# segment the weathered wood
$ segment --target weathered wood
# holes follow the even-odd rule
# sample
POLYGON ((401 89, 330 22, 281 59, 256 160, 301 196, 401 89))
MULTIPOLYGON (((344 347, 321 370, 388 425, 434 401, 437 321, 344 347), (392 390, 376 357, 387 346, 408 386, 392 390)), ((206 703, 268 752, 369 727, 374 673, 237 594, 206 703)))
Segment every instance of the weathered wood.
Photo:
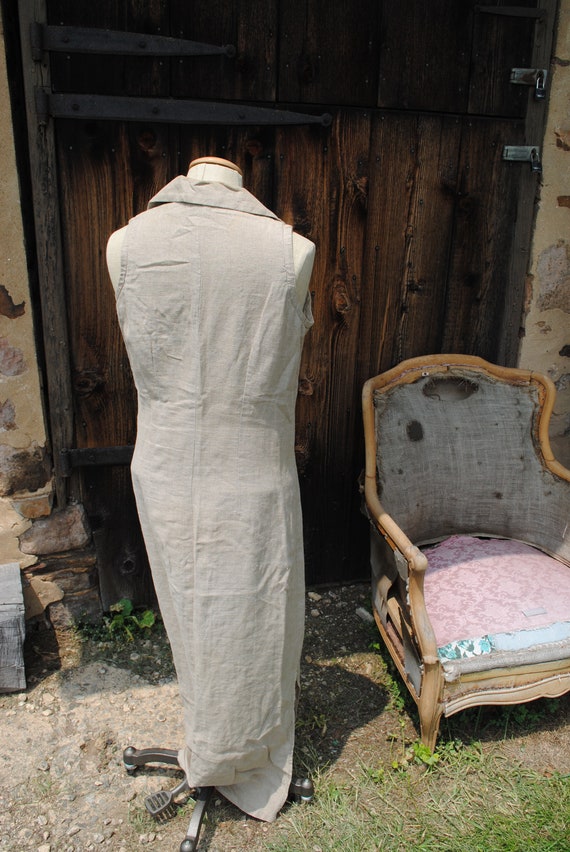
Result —
POLYGON ((236 58, 219 57, 185 58, 173 62, 172 95, 176 97, 196 97, 222 100, 233 99, 271 101, 275 100, 276 84, 277 13, 277 0, 236 0, 232 3, 222 0, 199 0, 190 4, 182 0, 171 0, 170 7, 174 35, 213 44, 233 44, 236 48, 236 58))
POLYGON ((366 248, 365 287, 363 294, 363 317, 359 374, 362 380, 386 369, 406 357, 439 351, 444 313, 448 259, 454 223, 454 210, 461 125, 452 117, 382 114, 374 120, 371 151, 370 196, 366 248))
MULTIPOLYGON (((97 91, 101 94, 119 94, 125 91, 125 62, 122 56, 111 56, 103 58, 101 56, 75 53, 65 54, 51 54, 50 61, 52 80, 55 91, 65 92, 86 93, 92 91, 93 81, 97 79, 97 91)), ((124 22, 125 4, 112 2, 114 0, 97 0, 97 2, 74 2, 74 0, 47 0, 47 23, 53 25, 96 27, 100 21, 104 22, 103 27, 110 29, 125 29, 124 22)), ((153 59, 149 58, 143 61, 151 63, 153 59)))
POLYGON ((276 151, 276 209, 279 215, 316 244, 316 259, 311 283, 312 301, 315 324, 306 339, 300 374, 297 414, 297 452, 303 502, 307 567, 313 581, 339 580, 355 567, 350 561, 355 552, 347 536, 350 520, 357 509, 356 469, 353 455, 355 434, 360 426, 360 387, 357 383, 355 369, 359 338, 360 300, 363 249, 368 191, 367 178, 370 126, 370 116, 363 112, 338 112, 330 132, 299 128, 294 134, 279 130, 276 151))
POLYGON ((19 563, 5 563, 0 566, 0 693, 18 691, 26 688, 26 683, 23 650, 25 635, 25 618, 21 574, 19 563))
MULTIPOLYGON (((503 312, 504 294, 509 272, 509 260, 513 247, 517 200, 523 164, 506 162, 501 158, 505 138, 513 140, 512 144, 521 144, 524 128, 521 122, 464 119, 458 177, 458 193, 453 237, 449 265, 449 277, 440 351, 478 355, 490 361, 497 361, 500 331, 504 319, 503 312)), ((530 175, 530 166, 526 164, 527 174, 530 175)))
MULTIPOLYGON (((316 321, 303 353, 297 420, 297 447, 304 507, 308 578, 312 582, 346 579, 367 573, 361 557, 367 535, 360 525, 356 479, 363 458, 359 406, 362 381, 406 357, 452 348, 510 362, 516 355, 536 179, 525 165, 502 162, 503 144, 541 143, 508 115, 529 115, 540 132, 545 110, 533 101, 531 91, 505 82, 512 64, 522 65, 533 37, 538 45, 528 63, 547 66, 556 0, 545 0, 547 21, 479 14, 475 1, 391 4, 368 1, 356 8, 339 0, 201 1, 189 5, 181 0, 88 4, 74 0, 49 0, 49 22, 157 33, 237 47, 236 60, 214 57, 163 60, 60 56, 52 62, 53 80, 60 91, 224 100, 304 110, 303 104, 320 104, 336 117, 331 128, 192 127, 56 120, 64 232, 67 299, 56 309, 69 318, 71 352, 64 359, 72 372, 76 430, 63 446, 110 446, 134 441, 136 398, 115 315, 114 299, 103 257, 108 235, 146 205, 152 194, 199 156, 212 154, 233 160, 243 169, 245 187, 318 245, 311 287, 316 321)), ((87 471, 72 478, 73 495, 86 500, 102 565, 102 584, 108 604, 121 593, 138 598, 151 593, 146 572, 129 574, 132 565, 144 562, 133 513, 132 493, 127 469, 87 471)), ((53 375, 66 377, 61 357, 53 375)))
POLYGON ((465 112, 469 90, 470 52, 469 48, 473 23, 473 0, 432 0, 428 3, 419 3, 415 0, 401 0, 396 11, 392 3, 382 3, 379 94, 378 105, 385 108, 428 110, 432 112, 465 112))
POLYGON ((18 4, 21 38, 23 77, 25 92, 31 180, 33 199, 36 245, 42 314, 43 337, 45 352, 45 365, 50 403, 50 426, 52 449, 54 454, 55 486, 58 505, 64 507, 67 499, 66 485, 60 471, 59 450, 69 444, 73 430, 72 397, 69 370, 69 353, 64 290, 61 229, 58 211, 58 183, 53 123, 40 124, 36 111, 35 92, 38 87, 50 85, 50 71, 47 56, 39 62, 33 61, 29 34, 31 21, 45 21, 45 3, 38 0, 25 0, 18 4))
POLYGON ((361 0, 357 7, 342 0, 297 0, 280 4, 280 36, 279 101, 364 106, 376 105, 378 82, 379 6, 374 0, 361 0))
MULTIPOLYGON (((532 54, 532 47, 537 23, 536 19, 482 13, 477 11, 478 4, 475 4, 474 27, 471 54, 471 69, 468 112, 477 115, 513 117, 524 117, 529 94, 524 87, 513 85, 510 81, 511 68, 516 67, 529 67, 532 54)), ((536 0, 527 0, 520 6, 536 7, 536 0)))
MULTIPOLYGON (((67 300, 70 319, 70 339, 76 424, 73 447, 115 446, 134 443, 136 436, 136 396, 127 357, 117 321, 114 296, 107 272, 105 257, 106 242, 111 232, 126 223, 132 215, 145 208, 149 199, 167 180, 168 152, 169 128, 137 127, 124 128, 107 123, 60 122, 58 128, 61 178, 66 190, 61 199, 67 273, 67 300)), ((100 568, 100 590, 104 609, 125 596, 137 602, 147 602, 153 599, 152 583, 134 504, 128 468, 83 472, 80 496, 90 517, 100 568)))

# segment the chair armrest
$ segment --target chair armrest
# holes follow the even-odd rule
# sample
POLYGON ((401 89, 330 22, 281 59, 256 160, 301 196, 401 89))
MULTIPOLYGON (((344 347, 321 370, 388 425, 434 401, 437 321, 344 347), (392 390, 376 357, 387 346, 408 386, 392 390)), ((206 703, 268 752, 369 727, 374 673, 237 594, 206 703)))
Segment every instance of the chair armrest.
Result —
POLYGON ((424 577, 428 564, 426 556, 414 545, 392 517, 384 509, 377 495, 375 475, 372 479, 365 475, 364 493, 367 509, 371 518, 392 549, 401 555, 401 560, 407 563, 409 608, 411 621, 420 649, 423 663, 429 665, 438 663, 436 637, 425 605, 424 588, 424 577))

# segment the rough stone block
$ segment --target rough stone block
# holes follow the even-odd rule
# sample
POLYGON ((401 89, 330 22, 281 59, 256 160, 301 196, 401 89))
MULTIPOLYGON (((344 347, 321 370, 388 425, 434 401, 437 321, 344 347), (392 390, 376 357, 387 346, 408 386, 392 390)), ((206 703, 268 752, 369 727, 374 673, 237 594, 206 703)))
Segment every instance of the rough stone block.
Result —
POLYGON ((15 448, 6 444, 0 444, 0 497, 5 497, 21 491, 35 492, 46 485, 51 477, 51 461, 45 448, 34 443, 31 448, 23 449, 15 448))
POLYGON ((11 504, 16 511, 25 518, 31 520, 49 516, 52 510, 53 498, 53 492, 36 495, 16 498, 11 500, 11 504))
POLYGON ((41 556, 69 550, 84 548, 90 540, 90 529, 84 508, 79 504, 72 504, 66 508, 55 512, 49 517, 34 521, 31 527, 19 538, 20 548, 23 553, 41 556))

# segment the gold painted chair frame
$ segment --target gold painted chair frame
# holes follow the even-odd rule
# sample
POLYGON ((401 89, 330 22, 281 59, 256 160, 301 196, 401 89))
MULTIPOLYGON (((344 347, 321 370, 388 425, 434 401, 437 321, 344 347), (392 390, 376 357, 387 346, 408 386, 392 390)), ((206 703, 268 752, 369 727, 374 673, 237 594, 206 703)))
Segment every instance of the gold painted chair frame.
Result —
POLYGON ((486 704, 515 704, 541 697, 558 697, 570 689, 570 652, 567 645, 558 658, 538 662, 528 650, 518 652, 516 663, 478 671, 472 669, 455 679, 446 679, 424 595, 424 579, 429 560, 420 548, 458 534, 514 539, 534 546, 570 568, 570 471, 554 459, 547 432, 555 397, 555 387, 548 377, 529 371, 498 367, 473 356, 441 355, 410 359, 366 382, 362 392, 366 458, 363 492, 365 509, 371 523, 371 550, 374 614, 379 631, 419 710, 422 742, 434 750, 441 719, 466 708, 486 704), (484 413, 480 425, 476 421, 479 405, 484 413))

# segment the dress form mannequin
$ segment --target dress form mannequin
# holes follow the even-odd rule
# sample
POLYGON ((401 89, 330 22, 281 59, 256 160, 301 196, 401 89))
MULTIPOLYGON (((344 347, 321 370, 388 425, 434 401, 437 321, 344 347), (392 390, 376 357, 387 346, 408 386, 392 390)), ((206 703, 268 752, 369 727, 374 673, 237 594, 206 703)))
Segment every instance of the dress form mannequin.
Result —
MULTIPOLYGON (((201 182, 216 182, 221 183, 231 189, 239 189, 243 186, 242 173, 238 166, 227 160, 215 157, 204 157, 193 160, 190 164, 187 176, 201 182)), ((296 287, 299 303, 302 307, 305 301, 314 261, 315 253, 315 246, 310 240, 293 232, 293 256, 296 279, 296 287)), ((121 261, 121 250, 126 228, 122 228, 112 233, 108 241, 106 257, 108 269, 112 284, 116 288, 119 280, 121 261)))
MULTIPOLYGON (((298 485, 294 461, 288 454, 293 445, 294 415, 286 418, 287 438, 281 445, 275 436, 285 404, 272 406, 272 385, 269 393, 260 392, 258 381, 266 382, 265 367, 275 357, 279 376, 285 371, 294 350, 299 346, 302 335, 312 321, 307 293, 315 252, 315 246, 302 236, 291 234, 291 229, 275 217, 250 196, 248 200, 239 200, 239 196, 248 195, 242 187, 242 174, 238 167, 229 161, 211 157, 196 159, 190 165, 188 173, 189 182, 182 177, 175 180, 182 185, 182 192, 191 195, 190 204, 205 204, 204 210, 208 213, 208 226, 201 231, 204 249, 199 248, 197 255, 188 254, 187 247, 200 247, 195 218, 190 226, 175 219, 177 227, 171 228, 169 219, 163 231, 147 227, 138 243, 128 242, 128 251, 123 251, 123 242, 130 225, 115 232, 109 239, 107 249, 108 269, 121 309, 126 340, 136 346, 142 345, 142 356, 130 363, 141 367, 144 372, 145 391, 149 386, 153 395, 157 386, 167 394, 155 405, 153 417, 149 417, 146 408, 139 423, 137 443, 148 444, 150 439, 162 459, 164 452, 173 458, 172 446, 175 444, 181 448, 172 468, 172 479, 167 479, 157 490, 152 485, 141 495, 148 495, 150 508, 159 504, 158 519, 155 514, 154 528, 163 532, 165 525, 188 513, 207 527, 212 517, 210 508, 192 515, 189 499, 200 502, 200 509, 207 504, 202 501, 212 477, 205 476, 191 494, 177 488, 173 479, 179 474, 179 483, 186 483, 195 469, 199 471, 201 458, 200 454, 201 444, 197 441, 198 450, 189 454, 184 452, 187 433, 193 441, 197 430, 192 431, 194 408, 190 409, 190 416, 181 417, 177 428, 171 431, 168 418, 176 414, 180 405, 193 404, 194 399, 204 400, 204 393, 217 385, 212 380, 205 386, 191 383, 190 374, 199 381, 207 369, 209 377, 219 364, 218 346, 214 352, 208 343, 213 339, 218 340, 219 336, 206 338, 207 357, 201 362, 199 348, 193 349, 191 357, 184 346, 193 339, 190 330, 198 328, 196 316, 211 322, 208 328, 221 329, 218 319, 227 317, 228 322, 223 331, 232 326, 232 303, 226 297, 231 290, 246 294, 250 300, 255 323, 248 328, 257 332, 258 315, 256 306, 265 305, 259 314, 260 322, 267 323, 267 307, 275 306, 273 317, 277 317, 273 325, 261 325, 262 331, 270 329, 271 333, 248 335, 241 323, 233 324, 233 332, 228 332, 227 339, 237 341, 236 360, 223 361, 230 368, 239 360, 240 348, 247 353, 249 345, 251 358, 243 360, 244 387, 248 395, 240 395, 239 402, 244 415, 237 428, 244 424, 243 436, 238 442, 233 441, 238 431, 228 430, 216 447, 230 454, 230 461, 238 475, 255 498, 268 486, 262 470, 250 462, 249 447, 256 456, 258 444, 255 439, 258 435, 269 444, 269 460, 278 468, 279 478, 272 480, 268 498, 261 501, 265 511, 267 501, 281 503, 270 498, 286 495, 283 501, 286 523, 284 527, 286 544, 278 557, 287 568, 290 561, 295 567, 295 575, 299 577, 299 551, 302 547, 301 526, 289 520, 297 514, 294 503, 296 490, 291 483, 298 485), (201 275, 204 274, 203 301, 207 312, 190 311, 185 316, 184 323, 175 328, 172 320, 187 293, 195 292, 186 286, 189 279, 202 285, 201 275), (143 291, 150 305, 156 293, 162 294, 154 312, 152 306, 145 318, 157 317, 157 324, 166 323, 148 332, 147 325, 137 339, 133 332, 137 319, 136 313, 143 301, 143 291), (232 287, 226 285, 234 268, 232 261, 225 266, 216 265, 216 276, 208 275, 209 265, 215 265, 213 258, 225 253, 219 247, 228 248, 227 257, 232 259, 242 254, 249 260, 255 257, 255 264, 235 263, 235 270, 249 270, 242 278, 231 279, 232 287), (243 239, 238 229, 239 241, 232 230, 223 231, 228 222, 228 209, 234 217, 230 222, 239 228, 243 227, 237 219, 252 219, 243 239), (270 230, 282 235, 265 240, 265 230, 259 231, 259 224, 268 218, 270 230), (125 269, 143 270, 135 283, 128 273, 125 281, 125 269), (249 286, 258 268, 264 272, 254 290, 249 286), (177 244, 172 245, 173 234, 187 235, 179 241, 183 249, 177 254, 177 244), (210 302, 212 292, 222 294, 221 302, 210 302), (193 396, 185 390, 199 386, 200 393, 193 396), (194 200, 196 196, 205 194, 211 203, 194 200), (276 282, 264 274, 266 266, 276 277, 276 282), (136 258, 142 258, 140 268, 137 259, 131 257, 134 246, 136 258), (216 237, 223 233, 220 244, 216 247, 216 237), (236 467, 236 447, 241 460, 236 467), (263 234, 259 239, 250 238, 251 234, 263 234), (162 495, 158 504, 154 500, 156 494, 162 495), (182 464, 189 475, 181 474, 182 464), (130 301, 132 292, 136 291, 136 298, 130 301), (207 305, 214 305, 208 315, 207 305), (217 312, 218 303, 225 307, 217 312), (243 216, 253 210, 253 216, 243 216), (164 437, 156 438, 157 431, 164 437)), ((268 654, 278 653, 288 660, 300 659, 300 651, 295 644, 259 642, 258 638, 268 634, 248 629, 250 624, 259 624, 256 617, 241 619, 241 612, 261 612, 264 607, 269 608, 270 594, 266 591, 246 600, 246 607, 236 610, 235 644, 252 638, 253 644, 237 662, 249 661, 247 668, 258 671, 256 661, 267 643, 268 654)), ((273 776, 269 779, 273 785, 275 774, 285 777, 287 770, 291 781, 291 768, 286 769, 289 741, 281 738, 280 730, 285 731, 293 714, 291 699, 288 706, 269 702, 267 707, 268 731, 261 731, 262 748, 277 757, 278 762, 268 761, 273 776), (275 706, 282 710, 285 722, 271 720, 275 706)), ((191 786, 200 793, 199 802, 185 840, 181 847, 182 852, 191 852, 195 847, 200 822, 208 796, 213 788, 201 785, 213 784, 230 800, 247 813, 257 816, 256 806, 248 810, 248 803, 232 799, 232 790, 248 790, 248 784, 235 783, 231 780, 204 780, 201 775, 199 780, 191 781, 191 786)), ((202 760, 201 752, 175 752, 163 749, 147 749, 140 751, 129 747, 124 754, 124 763, 130 771, 149 762, 163 762, 180 766, 189 780, 195 768, 194 760, 202 760)), ((216 504, 225 499, 230 513, 224 512, 224 529, 218 528, 212 532, 208 526, 199 541, 200 548, 206 540, 209 544, 229 540, 225 532, 228 522, 242 524, 242 519, 251 517, 241 503, 236 512, 237 500, 232 502, 235 477, 228 476, 222 487, 214 487, 216 504)), ((299 582, 283 587, 289 603, 275 605, 276 615, 281 615, 295 628, 284 635, 285 641, 292 635, 302 636, 303 615, 295 623, 291 619, 291 613, 297 610, 297 603, 291 604, 292 596, 299 596, 299 582)), ((202 443, 211 435, 212 425, 224 428, 225 419, 208 413, 217 410, 221 400, 225 406, 227 394, 224 389, 209 408, 207 404, 199 409, 198 417, 211 416, 207 426, 200 433, 202 443)), ((169 216, 179 216, 180 205, 165 203, 180 199, 171 195, 166 198, 163 192, 158 208, 137 218, 155 222, 154 216, 162 211, 169 216)), ((152 813, 162 813, 165 805, 179 792, 183 792, 190 784, 185 782, 169 794, 161 792, 150 798, 147 808, 152 813)), ((297 385, 293 367, 288 374, 293 379, 283 390, 279 399, 287 401, 288 408, 293 411, 297 385)), ((250 537, 250 530, 258 536, 260 532, 254 512, 252 524, 245 520, 234 540, 240 544, 250 537)), ((149 469, 154 465, 160 471, 162 464, 152 453, 147 453, 147 458, 140 464, 133 482, 142 475, 148 479, 149 469)), ((311 789, 309 781, 297 781, 289 788, 293 795, 305 800, 310 799, 311 789)), ((203 594, 202 600, 219 599, 232 600, 224 584, 219 594, 203 594)), ((235 770, 243 775, 249 772, 253 775, 257 770, 257 763, 250 768, 246 762, 235 770)), ((273 549, 270 557, 262 547, 259 563, 261 573, 265 564, 273 558, 273 549)), ((185 523, 179 539, 183 546, 177 551, 184 553, 187 531, 191 525, 185 523)), ((290 686, 292 665, 283 666, 283 677, 290 686)), ((173 596, 177 605, 184 600, 185 591, 182 578, 183 595, 179 595, 177 586, 173 596)), ((192 661, 210 661, 210 650, 204 655, 196 654, 192 661)), ((271 587, 275 571, 270 566, 265 582, 271 587)), ((237 556, 235 570, 232 565, 230 580, 243 563, 237 556)), ((271 635, 276 637, 275 617, 271 616, 271 635)), ((148 395, 139 393, 139 403, 147 405, 148 395)), ((204 576, 211 570, 209 565, 199 578, 204 586, 204 576)), ((206 716, 204 726, 211 729, 211 716, 206 716)), ((263 693, 269 695, 267 684, 263 681, 263 693)), ((216 564, 223 567, 224 552, 216 564)), ((257 818, 272 820, 275 816, 261 816, 257 818)), ((232 648, 226 638, 226 647, 231 654, 232 648)), ((264 529, 260 538, 267 540, 267 534, 264 529)), ((199 699, 192 710, 200 710, 199 699)), ((229 407, 226 412, 230 417, 234 413, 229 407)), ((207 645, 208 650, 215 645, 215 641, 207 645)), ((192 610, 192 616, 197 618, 197 610, 192 610)), ((215 677, 207 677, 208 682, 214 682, 215 677)), ((192 635, 201 635, 197 629, 192 635)), ((231 544, 233 557, 234 539, 231 544)), ((253 759, 259 760, 259 753, 253 759)), ((257 782, 253 777, 252 786, 257 782)), ((218 381, 218 387, 224 386, 218 381)), ((260 771, 265 771, 265 764, 260 771)))

